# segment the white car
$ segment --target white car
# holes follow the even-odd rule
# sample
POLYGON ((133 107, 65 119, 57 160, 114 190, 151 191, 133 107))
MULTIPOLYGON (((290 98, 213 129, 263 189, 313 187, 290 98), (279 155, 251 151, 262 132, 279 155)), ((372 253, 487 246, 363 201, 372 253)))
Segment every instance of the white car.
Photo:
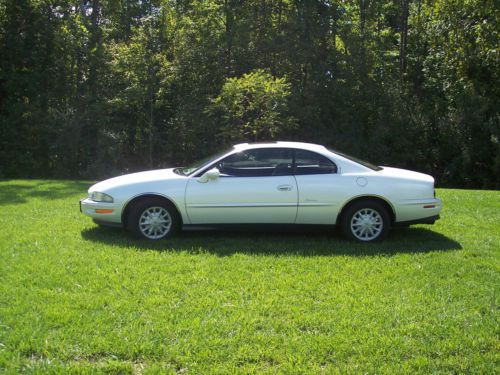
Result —
POLYGON ((100 182, 90 187, 88 198, 80 201, 81 211, 94 219, 97 224, 124 227, 136 235, 155 240, 173 236, 181 227, 194 226, 206 226, 270 224, 309 225, 339 225, 347 238, 364 242, 370 242, 384 239, 392 226, 399 225, 405 226, 418 223, 432 224, 438 219, 442 204, 435 196, 434 179, 428 175, 407 170, 376 166, 315 144, 291 142, 253 143, 238 144, 225 153, 188 168, 175 168, 156 170, 125 175, 100 182))

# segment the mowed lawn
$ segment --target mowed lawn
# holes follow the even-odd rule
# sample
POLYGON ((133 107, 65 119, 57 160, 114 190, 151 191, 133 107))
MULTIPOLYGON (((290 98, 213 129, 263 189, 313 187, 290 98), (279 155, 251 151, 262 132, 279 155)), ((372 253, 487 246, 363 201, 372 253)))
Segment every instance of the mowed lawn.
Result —
POLYGON ((0 373, 183 373, 193 374, 216 373, 499 373, 500 332, 498 322, 500 274, 500 191, 437 190, 444 203, 442 218, 433 226, 422 225, 395 231, 380 245, 351 244, 334 232, 265 233, 261 232, 186 232, 171 240, 152 242, 134 239, 121 230, 99 228, 78 211, 78 199, 85 196, 90 183, 69 181, 0 181, 0 373))

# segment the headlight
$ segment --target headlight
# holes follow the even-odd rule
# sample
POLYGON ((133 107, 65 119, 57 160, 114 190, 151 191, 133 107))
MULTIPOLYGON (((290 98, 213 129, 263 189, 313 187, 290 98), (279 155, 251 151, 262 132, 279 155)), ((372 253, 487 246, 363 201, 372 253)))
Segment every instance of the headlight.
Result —
POLYGON ((106 202, 111 203, 113 202, 113 198, 109 195, 104 193, 98 192, 93 192, 89 194, 89 199, 94 201, 97 202, 106 202))

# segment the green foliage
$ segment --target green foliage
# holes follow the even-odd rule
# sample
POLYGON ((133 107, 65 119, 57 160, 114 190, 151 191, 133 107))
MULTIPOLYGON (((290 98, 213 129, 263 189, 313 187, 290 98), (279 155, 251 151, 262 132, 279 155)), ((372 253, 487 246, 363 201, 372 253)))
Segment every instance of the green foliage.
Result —
POLYGON ((228 78, 224 84, 219 95, 214 100, 208 110, 215 118, 215 122, 220 124, 223 137, 231 142, 236 140, 257 141, 273 140, 283 135, 295 125, 294 119, 288 115, 288 98, 291 92, 291 87, 285 78, 274 78, 268 73, 261 70, 253 71, 238 78, 228 78))
POLYGON ((437 193, 445 202, 442 218, 434 225, 395 230, 384 243, 367 245, 346 242, 339 234, 331 232, 255 233, 187 232, 166 241, 154 242, 133 239, 121 230, 100 228, 78 211, 77 199, 85 195, 89 183, 75 181, 16 180, 0 182, 0 371, 10 373, 287 373, 363 373, 400 374, 457 373, 495 373, 498 362, 499 245, 500 193, 495 191, 450 190, 438 189, 437 193))
POLYGON ((95 178, 133 170, 189 163, 234 140, 262 140, 279 138, 318 142, 379 163, 411 168, 433 174, 441 186, 500 187, 499 48, 499 10, 495 0, 466 0, 296 1, 218 0, 179 2, 167 0, 97 1, 3 0, 0 5, 0 176, 75 176, 95 178), (243 98, 253 91, 252 98, 243 98))
POLYGON ((490 83, 499 81, 498 59, 500 52, 498 48, 499 27, 498 23, 499 11, 494 1, 440 1, 421 8, 414 5, 411 22, 415 25, 416 31, 410 35, 411 40, 410 47, 409 83, 415 85, 414 96, 410 104, 417 107, 412 111, 422 117, 415 121, 432 131, 425 135, 424 143, 431 143, 429 137, 436 137, 436 155, 438 159, 450 161, 443 166, 445 176, 454 176, 465 184, 479 186, 488 185, 488 179, 494 184, 495 178, 491 179, 491 175, 498 173, 500 118, 496 103, 500 96, 498 85, 490 83))

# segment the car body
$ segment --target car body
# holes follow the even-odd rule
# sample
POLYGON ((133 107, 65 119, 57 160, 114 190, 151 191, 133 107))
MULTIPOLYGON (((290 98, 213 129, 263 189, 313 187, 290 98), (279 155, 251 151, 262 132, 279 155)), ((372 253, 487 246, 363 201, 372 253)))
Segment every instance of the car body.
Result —
POLYGON ((192 168, 172 168, 129 174, 102 181, 90 187, 88 198, 80 201, 81 211, 99 224, 125 227, 135 234, 151 239, 159 239, 171 236, 183 226, 232 225, 236 224, 339 225, 346 236, 351 239, 366 242, 381 240, 393 225, 408 225, 418 223, 432 224, 438 219, 442 205, 441 200, 435 197, 434 180, 431 176, 413 171, 387 167, 378 167, 315 144, 292 142, 271 142, 267 143, 246 143, 233 146, 230 150, 192 168))

